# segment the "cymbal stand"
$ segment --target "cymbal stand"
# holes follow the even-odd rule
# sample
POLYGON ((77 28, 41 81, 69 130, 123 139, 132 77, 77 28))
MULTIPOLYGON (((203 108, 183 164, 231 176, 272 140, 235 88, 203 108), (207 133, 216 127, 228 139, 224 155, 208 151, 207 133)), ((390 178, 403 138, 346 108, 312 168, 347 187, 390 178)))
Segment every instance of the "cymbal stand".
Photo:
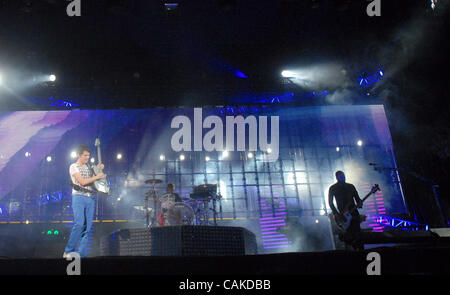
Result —
POLYGON ((148 227, 152 227, 155 223, 156 205, 156 195, 155 184, 152 184, 152 189, 151 194, 146 194, 145 202, 146 218, 146 226, 148 227), (149 221, 150 223, 149 209, 148 211, 149 205, 149 201, 150 195, 153 199, 154 203, 154 210, 152 210, 151 226, 150 224, 149 221))
POLYGON ((213 197, 213 208, 211 208, 209 209, 213 211, 213 213, 214 225, 217 226, 217 216, 216 205, 217 195, 213 197))

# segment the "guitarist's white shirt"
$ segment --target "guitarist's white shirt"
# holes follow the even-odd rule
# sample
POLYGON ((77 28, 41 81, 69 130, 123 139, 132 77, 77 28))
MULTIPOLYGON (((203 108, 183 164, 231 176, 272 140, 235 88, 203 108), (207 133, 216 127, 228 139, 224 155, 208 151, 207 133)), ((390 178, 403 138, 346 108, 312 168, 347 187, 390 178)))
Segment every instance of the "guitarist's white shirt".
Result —
MULTIPOLYGON (((85 179, 93 177, 93 171, 86 164, 81 166, 76 163, 74 163, 70 165, 70 169, 69 170, 71 179, 74 184, 84 188, 93 192, 94 193, 93 189, 92 189, 91 185, 83 186, 78 182, 74 176, 75 173, 80 173, 81 177, 85 179)), ((72 188, 72 194, 78 194, 88 196, 92 196, 92 193, 82 192, 83 191, 78 191, 72 188)))

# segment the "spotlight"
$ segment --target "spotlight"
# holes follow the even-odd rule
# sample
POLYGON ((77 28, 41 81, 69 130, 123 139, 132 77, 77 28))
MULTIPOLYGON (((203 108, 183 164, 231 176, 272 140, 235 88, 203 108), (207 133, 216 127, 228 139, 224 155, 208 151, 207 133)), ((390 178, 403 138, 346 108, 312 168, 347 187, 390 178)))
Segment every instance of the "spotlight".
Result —
POLYGON ((118 153, 120 154, 117 154, 117 158, 118 160, 122 159, 122 154, 118 153))
POLYGON ((382 70, 379 71, 380 76, 383 76, 384 74, 382 70))
POLYGON ((271 150, 273 149, 269 148, 267 149, 267 153, 271 154, 270 153, 273 151, 271 150))
POLYGON ((247 158, 253 158, 254 154, 253 156, 253 153, 249 152, 247 156, 249 157, 247 158))
POLYGON ((180 160, 182 161, 185 160, 185 157, 182 153, 180 156, 180 160))
POLYGON ((338 147, 336 147, 336 151, 339 152, 340 150, 340 148, 338 147))
POLYGON ((164 8, 165 6, 166 11, 171 11, 177 9, 179 7, 179 3, 173 2, 169 2, 171 3, 164 3, 164 8))
POLYGON ((294 77, 294 73, 290 71, 286 70, 285 70, 281 72, 281 75, 286 78, 294 77))
POLYGON ((362 140, 358 140, 357 143, 358 146, 362 146, 363 144, 362 140))
POLYGON ((77 155, 76 151, 72 151, 71 154, 71 158, 76 158, 77 156, 77 155))
POLYGON ((120 201, 122 199, 119 197, 118 196, 117 201, 120 201))
POLYGON ((315 221, 316 224, 320 222, 319 221, 317 218, 315 221))
POLYGON ((56 81, 56 76, 52 74, 49 76, 49 80, 52 82, 56 81))
POLYGON ((165 157, 162 153, 159 158, 160 158, 161 161, 164 161, 165 159, 165 157))
POLYGON ((95 161, 94 157, 93 159, 92 157, 90 160, 91 163, 94 163, 95 161))
POLYGON ((25 157, 30 157, 31 155, 31 153, 30 152, 26 152, 25 155, 25 157))
POLYGON ((210 157, 208 156, 206 156, 205 159, 206 162, 210 161, 210 157))
POLYGON ((227 158, 229 156, 229 152, 227 151, 223 151, 222 154, 222 158, 227 158))
POLYGON ((52 157, 51 156, 47 156, 46 160, 48 161, 46 162, 51 162, 52 161, 52 157))

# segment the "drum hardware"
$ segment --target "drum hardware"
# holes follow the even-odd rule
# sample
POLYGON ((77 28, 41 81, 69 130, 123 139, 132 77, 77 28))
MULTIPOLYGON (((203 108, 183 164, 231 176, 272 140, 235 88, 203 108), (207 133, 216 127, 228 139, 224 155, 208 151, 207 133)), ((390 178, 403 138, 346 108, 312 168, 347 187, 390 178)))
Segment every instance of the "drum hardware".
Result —
POLYGON ((208 224, 209 220, 209 210, 213 211, 214 225, 217 225, 217 218, 216 201, 221 199, 223 197, 217 193, 217 184, 203 184, 195 187, 192 194, 190 194, 190 198, 202 204, 197 208, 196 213, 196 218, 197 224, 204 224, 204 223, 208 224), (212 200, 213 202, 213 208, 207 208, 208 202, 212 200), (203 218, 203 222, 201 222, 201 218, 203 218))
POLYGON ((166 210, 162 215, 163 215, 163 219, 164 225, 190 225, 192 224, 194 219, 194 214, 195 216, 193 209, 187 204, 183 202, 175 202, 174 204, 167 209, 166 210))
POLYGON ((144 182, 147 184, 151 184, 152 185, 152 189, 148 192, 145 195, 145 201, 146 221, 146 226, 149 227, 154 225, 155 223, 156 215, 154 211, 155 210, 148 210, 149 208, 149 202, 151 199, 154 203, 154 207, 156 208, 156 203, 158 202, 158 198, 157 193, 155 188, 155 184, 162 183, 162 180, 158 179, 150 179, 144 182), (150 212, 152 212, 151 224, 150 226, 150 212))

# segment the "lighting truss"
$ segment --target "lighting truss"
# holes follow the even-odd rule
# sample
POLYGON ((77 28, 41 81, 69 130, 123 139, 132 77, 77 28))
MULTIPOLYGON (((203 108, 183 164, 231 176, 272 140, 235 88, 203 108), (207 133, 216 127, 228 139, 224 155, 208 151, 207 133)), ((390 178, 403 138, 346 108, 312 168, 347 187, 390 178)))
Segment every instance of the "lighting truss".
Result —
POLYGON ((383 72, 380 70, 377 74, 369 76, 362 77, 358 78, 358 82, 360 87, 368 87, 368 86, 373 84, 376 83, 381 80, 383 76, 383 72))
POLYGON ((394 228, 397 228, 403 230, 415 231, 422 230, 428 230, 428 225, 421 224, 388 216, 384 216, 376 215, 378 216, 374 216, 373 220, 378 223, 387 226, 394 228))
POLYGON ((26 98, 31 101, 42 105, 46 105, 56 107, 60 107, 70 109, 76 107, 80 107, 80 105, 66 100, 58 99, 52 96, 52 97, 46 99, 36 98, 26 98))

